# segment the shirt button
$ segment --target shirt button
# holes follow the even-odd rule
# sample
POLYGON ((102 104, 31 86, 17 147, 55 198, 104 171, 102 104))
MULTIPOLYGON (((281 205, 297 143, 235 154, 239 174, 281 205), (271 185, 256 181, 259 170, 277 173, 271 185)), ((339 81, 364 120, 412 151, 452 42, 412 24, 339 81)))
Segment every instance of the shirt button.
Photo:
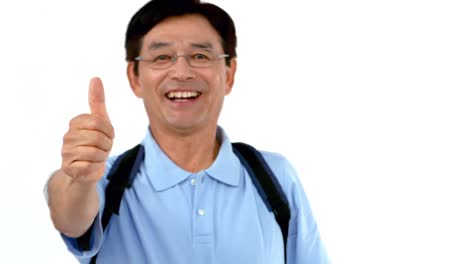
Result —
POLYGON ((199 209, 198 212, 198 213, 200 216, 204 216, 206 213, 207 212, 203 209, 199 209))
POLYGON ((197 179, 193 178, 191 180, 191 185, 194 185, 192 186, 196 185, 196 180, 197 179))

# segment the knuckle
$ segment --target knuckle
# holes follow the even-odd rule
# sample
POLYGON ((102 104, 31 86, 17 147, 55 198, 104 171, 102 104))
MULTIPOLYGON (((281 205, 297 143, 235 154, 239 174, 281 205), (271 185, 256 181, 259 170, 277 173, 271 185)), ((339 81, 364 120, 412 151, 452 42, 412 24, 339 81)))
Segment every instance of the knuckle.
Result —
POLYGON ((108 140, 107 146, 106 150, 109 151, 112 149, 113 144, 113 140, 108 140))
POLYGON ((98 127, 100 123, 100 122, 96 117, 92 117, 90 116, 86 122, 89 127, 94 129, 98 128, 98 127))
POLYGON ((65 144, 62 146, 61 153, 62 158, 66 158, 66 157, 70 156, 70 150, 65 144))
POLYGON ((105 139, 106 138, 105 135, 100 132, 96 131, 98 132, 92 134, 91 137, 91 139, 94 141, 92 142, 98 143, 103 142, 105 139))
POLYGON ((88 118, 89 114, 81 114, 77 116, 76 116, 70 120, 69 125, 70 128, 76 127, 80 124, 82 123, 88 118))
POLYGON ((99 133, 92 133, 94 134, 90 134, 88 139, 89 145, 94 146, 95 146, 94 148, 93 146, 93 151, 95 151, 96 147, 99 148, 103 146, 102 145, 105 140, 104 136, 99 133))
POLYGON ((63 139, 63 143, 65 144, 73 140, 74 136, 74 133, 72 131, 68 131, 68 132, 64 134, 63 139))
POLYGON ((107 157, 106 152, 105 152, 101 150, 96 149, 94 153, 94 157, 96 161, 100 162, 104 161, 107 157))
POLYGON ((68 159, 69 153, 67 151, 63 150, 61 152, 62 160, 64 160, 64 161, 68 159))
POLYGON ((102 142, 103 148, 105 151, 109 151, 112 148, 113 142, 112 140, 106 137, 102 142))

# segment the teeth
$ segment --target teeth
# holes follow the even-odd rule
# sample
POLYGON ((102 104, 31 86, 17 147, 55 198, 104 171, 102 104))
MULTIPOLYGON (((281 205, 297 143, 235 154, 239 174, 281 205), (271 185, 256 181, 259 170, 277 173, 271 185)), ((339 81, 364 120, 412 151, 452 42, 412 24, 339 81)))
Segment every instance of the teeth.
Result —
POLYGON ((171 92, 168 94, 168 98, 173 99, 183 99, 197 97, 200 93, 193 91, 186 91, 182 92, 178 91, 179 92, 171 92))

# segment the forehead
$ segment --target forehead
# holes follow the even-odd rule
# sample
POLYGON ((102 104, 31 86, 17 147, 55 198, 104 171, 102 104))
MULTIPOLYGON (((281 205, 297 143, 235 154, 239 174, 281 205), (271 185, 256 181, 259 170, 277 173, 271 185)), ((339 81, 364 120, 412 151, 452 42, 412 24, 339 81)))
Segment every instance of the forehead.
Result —
POLYGON ((155 26, 144 36, 142 46, 142 51, 149 50, 156 43, 168 43, 172 46, 179 47, 190 47, 194 43, 201 43, 208 44, 215 50, 222 51, 221 38, 215 29, 214 29, 206 18, 200 15, 186 15, 168 18, 159 23, 155 26))

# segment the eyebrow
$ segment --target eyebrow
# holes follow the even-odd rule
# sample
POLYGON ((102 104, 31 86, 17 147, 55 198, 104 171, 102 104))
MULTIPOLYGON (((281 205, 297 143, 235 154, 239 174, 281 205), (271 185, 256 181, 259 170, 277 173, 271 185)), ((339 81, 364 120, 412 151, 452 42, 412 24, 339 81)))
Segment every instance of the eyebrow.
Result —
POLYGON ((165 47, 171 46, 171 44, 167 42, 152 42, 149 46, 148 50, 155 50, 165 47))
MULTIPOLYGON (((149 46, 148 50, 155 50, 166 47, 173 46, 173 43, 167 42, 152 42, 149 46)), ((213 45, 211 43, 205 42, 203 43, 192 43, 190 44, 192 48, 202 49, 207 50, 211 50, 213 49, 213 45)))
POLYGON ((211 50, 213 49, 213 45, 210 43, 191 43, 191 46, 194 48, 204 49, 207 50, 211 50))

